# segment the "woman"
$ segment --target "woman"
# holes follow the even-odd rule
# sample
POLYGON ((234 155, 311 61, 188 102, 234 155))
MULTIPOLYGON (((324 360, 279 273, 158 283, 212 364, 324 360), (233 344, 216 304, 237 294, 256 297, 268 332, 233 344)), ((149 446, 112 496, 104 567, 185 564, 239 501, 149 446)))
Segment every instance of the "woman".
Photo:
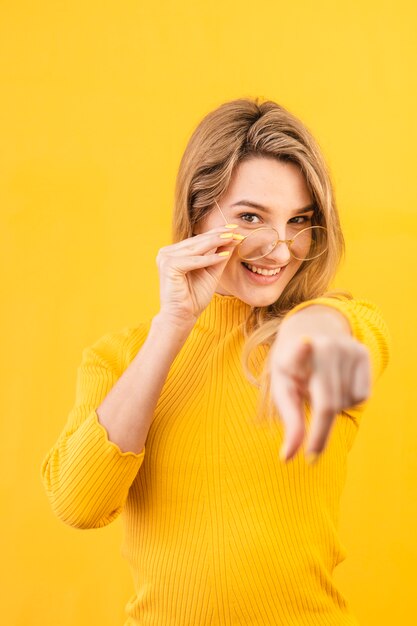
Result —
POLYGON ((157 260, 160 278, 160 309, 153 319, 105 336, 84 351, 78 374, 76 400, 64 430, 42 464, 42 477, 54 512, 66 523, 78 528, 99 528, 112 522, 121 512, 125 530, 123 552, 132 569, 136 592, 126 605, 127 625, 201 626, 210 625, 352 625, 358 622, 332 580, 332 570, 347 556, 336 531, 340 496, 346 478, 346 456, 354 441, 364 403, 388 361, 388 335, 383 319, 373 303, 353 300, 348 294, 327 292, 343 251, 343 240, 328 171, 314 138, 298 119, 276 103, 241 98, 221 106, 201 120, 185 150, 177 178, 172 244, 159 249, 157 260))

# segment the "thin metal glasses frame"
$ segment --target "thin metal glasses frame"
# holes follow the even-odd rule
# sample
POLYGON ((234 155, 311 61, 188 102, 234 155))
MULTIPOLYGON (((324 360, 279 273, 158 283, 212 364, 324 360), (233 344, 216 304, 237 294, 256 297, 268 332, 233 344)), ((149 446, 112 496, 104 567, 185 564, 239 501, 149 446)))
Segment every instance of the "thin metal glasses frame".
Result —
MULTIPOLYGON (((263 258, 272 252, 275 248, 275 247, 281 243, 285 243, 286 244, 291 255, 298 260, 306 260, 304 261, 312 260, 319 257, 325 252, 327 248, 314 257, 307 259, 301 259, 298 257, 296 257, 291 249, 291 246, 294 242, 295 238, 299 236, 302 233, 313 228, 317 229, 321 229, 327 232, 327 230, 325 227, 317 225, 312 227, 311 226, 301 230, 293 239, 285 239, 283 240, 279 239, 279 234, 277 230, 273 227, 269 226, 265 227, 261 227, 253 230, 249 235, 244 236, 244 238, 237 246, 238 253, 241 259, 245 260, 245 257, 242 257, 240 253, 240 247, 243 242, 254 233, 258 232, 260 230, 272 230, 276 232, 277 236, 277 240, 275 243, 273 248, 263 256, 256 258, 263 258)), ((227 226, 228 222, 216 200, 214 201, 222 216, 227 226)))

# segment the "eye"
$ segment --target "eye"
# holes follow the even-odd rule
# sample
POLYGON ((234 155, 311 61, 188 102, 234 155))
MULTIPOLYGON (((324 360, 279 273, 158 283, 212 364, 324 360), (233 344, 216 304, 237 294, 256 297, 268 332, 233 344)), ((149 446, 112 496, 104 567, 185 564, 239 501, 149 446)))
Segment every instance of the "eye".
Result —
MULTIPOLYGON (((253 213, 246 213, 238 215, 240 216, 238 217, 243 219, 248 216, 250 217, 254 217, 259 218, 259 216, 253 213)), ((247 220, 242 220, 249 224, 253 224, 257 222, 255 222, 247 220)))
POLYGON ((301 216, 297 216, 289 220, 289 223, 293 223, 301 225, 303 225, 311 222, 312 217, 308 215, 305 215, 301 216), (298 221, 293 221, 296 220, 298 221))

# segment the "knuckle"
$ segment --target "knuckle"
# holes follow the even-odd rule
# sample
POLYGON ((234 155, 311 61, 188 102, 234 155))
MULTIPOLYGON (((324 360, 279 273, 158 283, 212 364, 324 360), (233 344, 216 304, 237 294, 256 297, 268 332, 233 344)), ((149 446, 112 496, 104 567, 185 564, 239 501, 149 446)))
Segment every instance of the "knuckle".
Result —
POLYGON ((357 351, 360 356, 363 357, 368 358, 369 356, 369 349, 363 344, 359 342, 357 347, 357 351))
POLYGON ((339 342, 331 339, 330 337, 321 337, 317 345, 317 356, 318 360, 322 362, 326 362, 330 359, 337 357, 341 349, 341 346, 339 342))
POLYGON ((359 403, 363 402, 368 399, 368 398, 370 394, 369 390, 361 389, 362 390, 357 390, 353 395, 353 399, 355 403, 359 403))
POLYGON ((355 400, 355 404, 360 404, 366 401, 367 400, 367 396, 363 395, 358 395, 356 399, 355 400))
POLYGON ((159 272, 165 273, 169 270, 168 261, 167 257, 163 256, 161 256, 157 262, 158 268, 161 271, 159 272))
POLYGON ((334 349, 335 346, 340 346, 342 338, 338 337, 334 337, 326 335, 321 336, 321 345, 326 349, 334 349))
POLYGON ((335 415, 338 411, 338 408, 335 403, 333 403, 329 402, 322 406, 321 412, 324 418, 328 419, 335 415))

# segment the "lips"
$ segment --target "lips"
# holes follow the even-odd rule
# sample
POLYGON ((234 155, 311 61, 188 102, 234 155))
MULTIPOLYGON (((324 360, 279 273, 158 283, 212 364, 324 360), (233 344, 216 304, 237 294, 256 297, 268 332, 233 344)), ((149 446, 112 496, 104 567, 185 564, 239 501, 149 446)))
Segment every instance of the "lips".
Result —
POLYGON ((267 276, 254 272, 249 269, 242 263, 242 267, 247 276, 252 283, 259 285, 268 285, 273 283, 279 280, 285 270, 286 265, 282 267, 279 272, 274 275, 267 276))
MULTIPOLYGON (((243 262, 242 261, 242 265, 247 269, 253 272, 254 270, 258 270, 273 271, 276 273, 278 273, 283 270, 285 266, 271 267, 273 266, 259 266, 251 263, 243 262)), ((259 272, 255 272, 253 273, 257 273, 259 272)))

